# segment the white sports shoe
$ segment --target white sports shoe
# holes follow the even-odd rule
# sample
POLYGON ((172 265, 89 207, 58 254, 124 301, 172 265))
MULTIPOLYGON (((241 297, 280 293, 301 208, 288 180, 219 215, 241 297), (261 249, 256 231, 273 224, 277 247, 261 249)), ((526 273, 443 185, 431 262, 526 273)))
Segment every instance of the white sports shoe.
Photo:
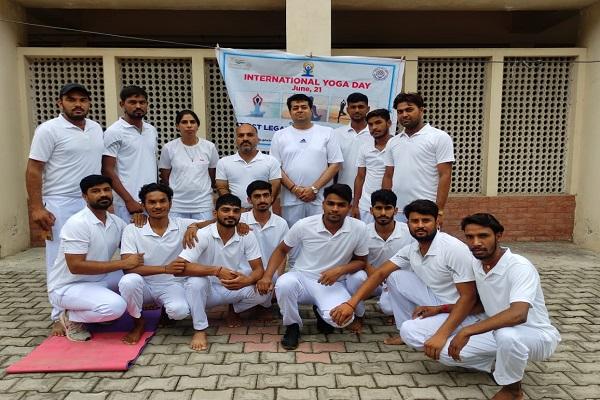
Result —
POLYGON ((59 315, 59 320, 65 330, 65 332, 67 339, 76 342, 81 342, 86 341, 91 339, 91 335, 89 331, 88 332, 83 323, 74 322, 69 320, 68 316, 68 312, 66 310, 59 315))

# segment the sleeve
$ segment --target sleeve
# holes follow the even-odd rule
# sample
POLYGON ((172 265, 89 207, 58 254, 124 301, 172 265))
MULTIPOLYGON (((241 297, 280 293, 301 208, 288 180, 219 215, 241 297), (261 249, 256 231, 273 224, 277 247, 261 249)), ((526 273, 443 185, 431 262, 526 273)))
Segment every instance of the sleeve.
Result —
POLYGON ((215 145, 212 142, 211 145, 211 152, 209 162, 209 168, 216 168, 219 160, 219 155, 215 145))
POLYGON ((224 159, 220 159, 217 164, 216 167, 216 179, 223 180, 228 180, 227 177, 224 159))
POLYGON ((87 254, 89 249, 90 241, 90 236, 89 227, 84 223, 79 223, 72 221, 68 221, 63 227, 60 234, 61 242, 63 246, 65 254, 87 254))
POLYGON ((270 147, 270 155, 276 159, 282 165, 282 161, 280 153, 279 144, 279 138, 281 134, 282 133, 276 132, 273 136, 270 147))
POLYGON ((452 277, 454 283, 459 283, 470 282, 475 280, 473 269, 473 257, 467 246, 464 243, 460 242, 456 245, 446 247, 448 250, 448 258, 447 267, 452 277))
POLYGON ((449 162, 455 162, 453 143, 451 137, 447 133, 443 132, 438 139, 436 149, 436 163, 439 164, 449 162))
POLYGON ((121 139, 119 134, 114 130, 108 130, 105 132, 104 139, 104 150, 103 155, 114 157, 117 158, 121 145, 121 139))
POLYGON ((303 224, 302 220, 297 222, 292 226, 284 237, 283 242, 288 246, 293 248, 299 246, 301 243, 301 236, 303 224))
POLYGON ((249 232, 246 236, 243 237, 244 243, 244 251, 246 259, 249 261, 261 258, 261 253, 259 245, 257 240, 253 232, 249 232))
POLYGON ((163 148, 161 154, 158 167, 160 169, 170 169, 172 168, 171 159, 171 147, 168 142, 163 148))
POLYGON ((356 167, 366 167, 366 148, 369 147, 365 145, 360 148, 358 156, 356 162, 356 167))
POLYGON ((519 264, 511 268, 509 280, 510 286, 509 303, 520 302, 525 302, 533 305, 540 282, 538 273, 532 265, 523 264, 519 264))
POLYGON ((269 180, 280 179, 281 179, 282 175, 281 174, 281 166, 278 160, 273 157, 269 156, 266 157, 269 157, 270 163, 269 176, 269 180))
POLYGON ((132 224, 125 227, 123 231, 121 242, 121 248, 120 252, 123 256, 123 254, 132 254, 139 253, 140 251, 137 246, 135 238, 135 231, 137 228, 132 224))
POLYGON ((394 160, 393 157, 393 146, 394 138, 391 138, 387 143, 385 149, 385 151, 383 157, 384 163, 386 167, 389 166, 395 166, 394 160))
POLYGON ((198 234, 202 232, 202 230, 199 230, 196 235, 198 241, 195 246, 196 247, 183 249, 179 256, 189 262, 194 263, 198 261, 201 254, 207 248, 208 244, 206 238, 198 234))
POLYGON ((42 124, 35 131, 33 139, 31 144, 29 158, 38 161, 47 162, 50 158, 53 152, 55 145, 55 139, 51 132, 46 125, 42 124))
POLYGON ((360 228, 360 232, 358 241, 357 245, 354 250, 354 255, 359 256, 364 256, 368 255, 369 251, 368 242, 368 237, 367 228, 365 224, 361 222, 362 227, 360 228))
POLYGON ((410 270, 410 255, 411 245, 407 245, 402 248, 393 256, 388 260, 397 266, 401 269, 406 270, 410 270))
POLYGON ((343 155, 337 139, 332 130, 330 132, 329 138, 326 145, 327 153, 327 162, 331 164, 332 163, 340 163, 344 161, 343 155))

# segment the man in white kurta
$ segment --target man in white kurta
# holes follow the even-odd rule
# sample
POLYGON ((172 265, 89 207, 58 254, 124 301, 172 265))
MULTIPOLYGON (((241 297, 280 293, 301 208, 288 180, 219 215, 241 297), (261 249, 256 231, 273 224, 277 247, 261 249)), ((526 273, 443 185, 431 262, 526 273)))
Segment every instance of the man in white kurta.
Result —
POLYGON ((63 310, 59 318, 68 339, 74 341, 90 340, 91 336, 83 324, 110 321, 118 318, 125 312, 126 304, 122 297, 116 293, 118 281, 123 274, 121 270, 135 268, 143 262, 143 255, 136 254, 128 259, 111 261, 112 256, 118 247, 125 224, 121 219, 106 211, 112 203, 112 189, 109 178, 99 175, 91 175, 81 180, 81 188, 87 206, 73 216, 66 222, 61 231, 59 253, 48 277, 48 287, 50 302, 53 306, 63 310))
POLYGON ((123 116, 110 126, 104 134, 104 149, 102 161, 102 173, 113 180, 113 187, 116 193, 114 202, 115 214, 128 223, 134 214, 138 214, 144 212, 139 202, 138 193, 143 185, 157 181, 157 131, 152 125, 144 121, 148 107, 147 94, 144 89, 136 86, 128 86, 123 88, 120 94, 120 105, 123 110, 123 116))
POLYGON ((239 151, 232 155, 221 158, 217 163, 216 172, 216 185, 219 195, 227 193, 231 193, 238 197, 242 200, 242 208, 249 209, 253 206, 249 203, 246 191, 249 184, 257 180, 268 181, 272 187, 272 196, 275 200, 279 194, 281 177, 281 166, 278 160, 272 156, 261 152, 257 148, 259 141, 258 133, 255 127, 250 124, 244 123, 236 128, 236 145, 239 151))
POLYGON ((293 124, 275 133, 271 143, 271 155, 280 162, 282 171, 282 183, 281 204, 282 216, 288 223, 290 227, 300 219, 312 215, 320 214, 323 197, 323 188, 330 183, 337 172, 343 159, 339 146, 331 128, 313 124, 311 120, 313 100, 304 94, 297 94, 288 98, 287 104, 293 124))
POLYGON ((281 345, 287 349, 297 348, 300 335, 300 328, 303 323, 299 313, 299 304, 312 304, 317 320, 317 329, 322 333, 331 333, 335 327, 347 326, 351 321, 343 325, 335 323, 329 316, 329 309, 351 297, 344 281, 348 275, 356 273, 364 268, 368 249, 366 243, 366 227, 364 223, 347 215, 350 208, 351 191, 348 185, 335 184, 326 188, 324 192, 323 213, 300 220, 290 230, 271 256, 267 270, 257 287, 261 294, 273 289, 273 275, 287 254, 293 249, 298 248, 296 261, 292 268, 278 279, 274 287, 286 331, 281 345))
POLYGON ((476 260, 472 264, 480 300, 487 319, 461 329, 449 344, 447 353, 443 354, 441 361, 449 365, 457 365, 489 371, 495 359, 494 380, 503 387, 493 398, 498 400, 505 399, 524 399, 521 383, 528 361, 539 361, 549 358, 554 352, 560 340, 560 334, 551 323, 545 303, 538 272, 529 260, 498 245, 505 229, 492 214, 481 213, 466 217, 461 224, 468 245, 476 260), (496 343, 492 345, 483 338, 492 333, 496 343), (486 368, 479 368, 486 363, 486 368))
MULTIPOLYGON (((31 210, 32 221, 44 231, 46 270, 48 276, 56 260, 60 241, 60 232, 67 219, 86 206, 79 187, 80 180, 88 175, 100 173, 103 148, 103 135, 101 125, 86 118, 90 108, 90 93, 84 86, 77 83, 68 83, 60 89, 58 104, 62 113, 57 117, 43 123, 36 129, 31 145, 26 174, 26 184, 31 210)), ((54 324, 52 335, 63 335, 60 324, 54 324)), ((61 310, 53 307, 51 318, 56 321, 61 310)))

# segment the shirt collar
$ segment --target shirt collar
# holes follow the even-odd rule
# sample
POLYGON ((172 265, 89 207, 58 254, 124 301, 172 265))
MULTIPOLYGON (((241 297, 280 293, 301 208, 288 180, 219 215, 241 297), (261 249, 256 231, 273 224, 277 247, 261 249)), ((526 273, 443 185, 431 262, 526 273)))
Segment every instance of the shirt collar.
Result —
POLYGON ((90 125, 87 123, 87 119, 86 117, 85 122, 84 129, 82 129, 72 123, 66 119, 62 113, 57 117, 62 128, 71 129, 76 129, 80 131, 85 131, 85 129, 90 125))
MULTIPOLYGON (((247 216, 246 223, 249 225, 259 225, 260 227, 260 223, 256 220, 252 210, 246 212, 247 216)), ((274 226, 274 221, 273 212, 271 212, 271 214, 268 220, 265 224, 261 229, 263 230, 269 227, 274 226)))
MULTIPOLYGON (((510 259, 512 258, 512 254, 509 248, 505 247, 502 247, 505 251, 501 258, 500 258, 495 266, 491 269, 487 275, 495 274, 500 275, 505 275, 506 271, 510 265, 510 259)), ((480 275, 487 276, 483 268, 483 263, 478 259, 478 266, 477 271, 480 275)))
MULTIPOLYGON (((141 229, 141 231, 142 235, 147 236, 152 236, 161 237, 157 233, 153 231, 152 226, 151 228, 150 224, 148 220, 141 229)), ((179 230, 179 228, 175 221, 171 218, 169 218, 169 223, 167 229, 163 235, 163 237, 165 236, 167 232, 175 231, 179 230)))
MULTIPOLYGON (((218 232, 217 228, 217 224, 216 222, 209 225, 210 232, 213 238, 218 239, 222 242, 222 240, 218 232)), ((240 240, 240 236, 238 235, 237 230, 236 231, 235 229, 234 234, 230 240, 224 245, 227 246, 232 243, 236 242, 240 240)))
MULTIPOLYGON (((342 226, 333 236, 335 236, 339 234, 349 232, 350 230, 350 224, 349 219, 352 218, 348 216, 344 218, 344 222, 342 226)), ((316 228, 317 232, 326 232, 331 235, 331 233, 325 226, 323 220, 323 214, 319 214, 319 216, 316 228)))
MULTIPOLYGON (((419 135, 423 135, 428 133, 428 129, 427 129, 430 125, 431 124, 427 123, 417 132, 416 132, 410 136, 411 137, 417 136, 419 135)), ((401 136, 409 137, 404 131, 401 132, 401 133, 396 136, 402 137, 401 136)))
MULTIPOLYGON (((264 154, 260 151, 258 151, 258 152, 253 159, 248 162, 248 164, 261 159, 264 158, 264 154)), ((234 161, 240 161, 246 163, 246 161, 240 156, 239 151, 233 155, 234 157, 234 161)))
MULTIPOLYGON (((440 237, 445 233, 438 231, 435 236, 427 252, 424 257, 428 256, 432 256, 439 255, 441 251, 441 247, 442 245, 440 237)), ((416 241, 417 243, 415 250, 419 255, 421 254, 419 248, 418 241, 416 241)))
POLYGON ((352 133, 353 135, 360 136, 366 134, 370 135, 370 132, 368 128, 368 125, 360 131, 357 133, 352 127, 350 123, 349 125, 348 123, 346 132, 348 133, 352 133))
POLYGON ((86 214, 86 219, 92 224, 97 225, 101 225, 107 228, 113 224, 114 222, 112 218, 115 218, 112 214, 107 212, 107 215, 106 222, 104 225, 91 210, 87 205, 84 209, 86 214))
MULTIPOLYGON (((387 242, 389 242, 395 239, 402 238, 403 234, 402 236, 401 222, 398 221, 397 220, 393 231, 386 241, 387 242)), ((377 239, 384 241, 381 237, 377 232, 375 228, 375 223, 371 223, 370 225, 369 223, 370 229, 370 236, 373 238, 379 238, 377 239)))
MULTIPOLYGON (((137 127, 125 121, 121 116, 118 121, 123 128, 128 129, 132 129, 138 132, 137 127)), ((146 128, 146 122, 142 121, 142 130, 143 132, 146 128)))

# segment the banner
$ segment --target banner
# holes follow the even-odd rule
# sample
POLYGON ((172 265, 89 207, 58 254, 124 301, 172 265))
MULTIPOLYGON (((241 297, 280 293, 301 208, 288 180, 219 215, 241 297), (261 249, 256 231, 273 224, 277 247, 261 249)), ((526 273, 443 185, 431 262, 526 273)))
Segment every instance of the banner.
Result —
MULTIPOLYGON (((394 97, 401 91, 405 61, 398 59, 355 57, 311 57, 276 51, 244 50, 217 48, 216 52, 219 65, 238 123, 250 123, 257 127, 260 139, 259 148, 268 150, 274 133, 292 123, 286 104, 287 97, 297 93, 302 93, 313 98, 312 118, 314 123, 329 126, 334 128, 349 124, 350 120, 346 108, 346 99, 349 94, 359 91, 368 97, 371 110, 383 107, 391 111, 394 97)), ((393 127, 395 125, 396 113, 392 112, 393 127)))

